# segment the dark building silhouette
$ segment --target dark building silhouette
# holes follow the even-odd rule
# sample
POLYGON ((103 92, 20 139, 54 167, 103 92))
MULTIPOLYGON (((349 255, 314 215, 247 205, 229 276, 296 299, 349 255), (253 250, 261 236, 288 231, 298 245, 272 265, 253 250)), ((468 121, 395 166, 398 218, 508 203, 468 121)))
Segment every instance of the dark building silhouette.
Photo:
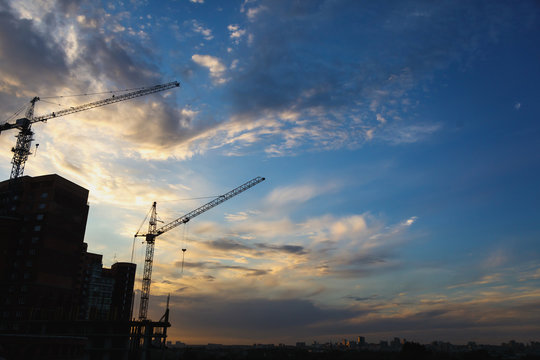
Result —
POLYGON ((86 252, 83 256, 84 260, 82 268, 82 283, 80 301, 80 318, 87 320, 118 320, 129 321, 131 318, 131 309, 133 298, 133 288, 136 268, 135 264, 124 262, 118 262, 112 265, 111 269, 103 268, 102 261, 102 255, 90 253, 86 252))
POLYGON ((17 192, 13 192, 8 180, 0 183, 0 203, 2 207, 0 218, 0 303, 2 309, 0 329, 4 328, 14 321, 33 318, 38 319, 73 319, 78 317, 80 289, 82 285, 80 277, 82 258, 87 246, 83 243, 88 211, 88 190, 81 187, 57 175, 47 175, 32 178, 28 176, 21 177, 18 182, 17 192))
POLYGON ((44 359, 79 358, 84 353, 86 358, 126 358, 129 349, 131 309, 136 265, 122 262, 113 264, 111 268, 103 268, 102 255, 89 253, 84 238, 88 213, 88 190, 57 175, 45 175, 36 177, 23 176, 15 181, 0 181, 0 347, 8 350, 13 358, 44 359))
POLYGON ((117 262, 111 266, 110 272, 114 280, 111 308, 111 313, 115 319, 127 321, 131 319, 133 300, 133 290, 136 268, 136 264, 125 262, 117 262))

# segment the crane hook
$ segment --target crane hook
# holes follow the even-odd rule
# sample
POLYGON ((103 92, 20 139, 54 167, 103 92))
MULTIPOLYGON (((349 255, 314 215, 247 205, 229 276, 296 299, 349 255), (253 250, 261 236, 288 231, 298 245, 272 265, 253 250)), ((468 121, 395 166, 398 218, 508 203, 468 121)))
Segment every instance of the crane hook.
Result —
POLYGON ((187 249, 186 248, 182 248, 182 262, 181 273, 183 273, 184 263, 184 259, 185 253, 187 249))

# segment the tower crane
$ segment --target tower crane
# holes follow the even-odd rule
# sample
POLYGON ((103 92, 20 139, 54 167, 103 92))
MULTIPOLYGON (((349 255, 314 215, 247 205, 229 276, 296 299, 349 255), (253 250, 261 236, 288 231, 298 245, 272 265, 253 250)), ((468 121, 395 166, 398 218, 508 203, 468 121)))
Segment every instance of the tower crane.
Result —
POLYGON ((31 100, 23 118, 18 119, 13 123, 8 123, 0 124, 0 132, 16 128, 19 132, 17 136, 16 146, 12 150, 13 153, 12 166, 10 177, 11 181, 23 175, 24 167, 30 153, 30 149, 34 134, 31 128, 34 123, 41 122, 45 122, 50 119, 75 113, 123 101, 180 86, 179 82, 175 81, 164 84, 141 88, 131 92, 120 95, 114 95, 110 98, 88 103, 74 107, 70 107, 65 109, 40 116, 34 116, 34 111, 35 103, 41 99, 39 97, 35 97, 31 100))
POLYGON ((144 267, 139 313, 139 320, 146 320, 147 316, 148 304, 150 292, 151 278, 155 240, 156 237, 178 226, 186 223, 195 217, 226 201, 260 183, 266 179, 263 177, 257 177, 222 195, 194 210, 158 228, 157 223, 156 201, 153 203, 150 212, 148 232, 145 234, 137 232, 134 237, 144 237, 146 244, 145 262, 144 267))

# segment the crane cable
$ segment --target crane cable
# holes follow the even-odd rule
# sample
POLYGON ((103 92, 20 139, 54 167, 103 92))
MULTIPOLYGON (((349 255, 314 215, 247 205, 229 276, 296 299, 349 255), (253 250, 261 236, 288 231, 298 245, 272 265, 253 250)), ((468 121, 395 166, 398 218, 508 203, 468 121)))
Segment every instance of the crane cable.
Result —
POLYGON ((185 223, 184 226, 183 230, 182 249, 182 258, 181 273, 183 274, 184 265, 185 253, 187 249, 186 246, 186 232, 188 232, 187 226, 188 228, 188 223, 185 223))
POLYGON ((25 102, 22 106, 11 115, 3 122, 1 123, 6 123, 11 120, 18 116, 21 113, 28 107, 28 103, 25 102))
POLYGON ((134 235, 132 247, 131 262, 132 264, 133 262, 134 252, 135 242, 136 238, 147 219, 152 210, 152 208, 150 208, 150 209, 141 223, 135 235, 134 235))
MULTIPOLYGON (((73 97, 77 97, 97 95, 111 94, 130 91, 136 91, 145 89, 147 87, 140 87, 138 88, 134 88, 119 90, 112 90, 100 92, 88 93, 77 94, 69 95, 45 96, 39 96, 39 100, 43 102, 59 106, 66 106, 59 103, 47 101, 42 99, 53 99, 73 97)), ((28 103, 25 102, 25 104, 13 114, 7 118, 4 122, 7 122, 13 119, 24 110, 28 107, 28 103)))
POLYGON ((136 91, 145 89, 148 87, 140 87, 136 88, 132 88, 119 90, 112 90, 100 92, 88 93, 77 94, 67 95, 62 95, 52 96, 40 97, 40 99, 50 99, 57 98, 76 97, 87 96, 96 95, 111 94, 130 91, 136 91))

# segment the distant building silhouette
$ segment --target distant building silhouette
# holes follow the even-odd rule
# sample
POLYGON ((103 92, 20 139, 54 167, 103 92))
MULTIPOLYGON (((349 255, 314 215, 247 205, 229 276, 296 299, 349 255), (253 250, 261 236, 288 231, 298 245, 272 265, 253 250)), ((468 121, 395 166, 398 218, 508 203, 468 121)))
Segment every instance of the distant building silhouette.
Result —
POLYGON ((83 276, 79 306, 80 306, 80 318, 86 320, 120 320, 129 321, 131 318, 131 308, 133 297, 133 289, 136 266, 135 264, 123 262, 118 262, 112 265, 111 269, 103 268, 102 261, 102 255, 85 252, 82 268, 83 276))

